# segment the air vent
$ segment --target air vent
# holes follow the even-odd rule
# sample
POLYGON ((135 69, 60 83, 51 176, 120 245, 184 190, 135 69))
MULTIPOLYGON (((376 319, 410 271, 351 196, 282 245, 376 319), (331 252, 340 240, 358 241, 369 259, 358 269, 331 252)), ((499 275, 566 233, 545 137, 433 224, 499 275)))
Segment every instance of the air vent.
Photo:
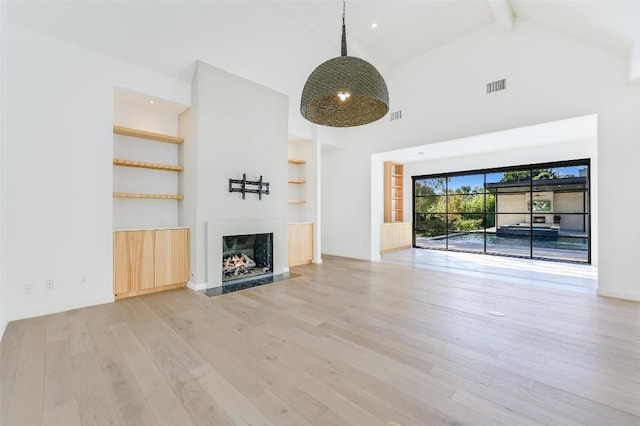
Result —
POLYGON ((396 111, 395 111, 390 114, 390 120, 392 121, 397 120, 402 118, 402 111, 400 110, 396 111))
POLYGON ((506 79, 502 79, 502 80, 495 81, 493 82, 487 83, 487 94, 493 93, 494 92, 504 90, 506 89, 506 79))

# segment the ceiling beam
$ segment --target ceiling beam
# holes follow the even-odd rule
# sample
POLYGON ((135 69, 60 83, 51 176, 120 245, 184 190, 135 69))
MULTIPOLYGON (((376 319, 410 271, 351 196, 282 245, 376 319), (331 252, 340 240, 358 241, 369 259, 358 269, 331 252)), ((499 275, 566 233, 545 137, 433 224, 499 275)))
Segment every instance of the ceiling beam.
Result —
POLYGON ((631 83, 640 83, 640 41, 635 43, 631 51, 630 58, 630 73, 629 77, 631 83))
POLYGON ((509 0, 488 0, 489 5, 496 21, 498 28, 505 32, 511 31, 513 26, 513 12, 509 0))

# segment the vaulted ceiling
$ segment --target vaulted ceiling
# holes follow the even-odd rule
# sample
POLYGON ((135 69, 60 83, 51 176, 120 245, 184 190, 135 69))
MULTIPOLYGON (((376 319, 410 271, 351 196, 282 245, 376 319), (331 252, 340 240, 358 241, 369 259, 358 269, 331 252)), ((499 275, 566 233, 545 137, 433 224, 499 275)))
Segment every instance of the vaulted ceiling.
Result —
MULTIPOLYGON (((315 64, 339 54, 342 2, 338 0, 188 1, 163 2, 146 0, 114 1, 11 1, 7 4, 9 20, 52 36, 170 76, 190 80, 195 60, 202 60, 233 72, 243 67, 266 73, 265 82, 275 78, 276 73, 291 72, 303 80, 315 64), (311 45, 310 36, 317 42, 311 45)), ((564 1, 508 0, 388 0, 384 1, 349 0, 345 8, 350 52, 366 59, 378 66, 387 67, 440 46, 488 25, 497 25, 502 31, 510 31, 520 18, 558 31, 609 51, 629 62, 631 76, 640 80, 640 0, 598 0, 564 1)))

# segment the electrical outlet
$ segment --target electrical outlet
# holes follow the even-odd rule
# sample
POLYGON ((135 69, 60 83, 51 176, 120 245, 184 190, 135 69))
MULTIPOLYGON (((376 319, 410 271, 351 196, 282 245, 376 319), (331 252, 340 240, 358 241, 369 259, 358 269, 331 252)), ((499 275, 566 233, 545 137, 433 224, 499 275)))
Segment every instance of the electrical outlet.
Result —
POLYGON ((29 284, 25 284, 27 285, 24 285, 24 293, 28 295, 34 294, 33 293, 33 285, 29 284))
POLYGON ((45 288, 48 290, 53 290, 54 288, 54 281, 51 279, 45 281, 45 288))

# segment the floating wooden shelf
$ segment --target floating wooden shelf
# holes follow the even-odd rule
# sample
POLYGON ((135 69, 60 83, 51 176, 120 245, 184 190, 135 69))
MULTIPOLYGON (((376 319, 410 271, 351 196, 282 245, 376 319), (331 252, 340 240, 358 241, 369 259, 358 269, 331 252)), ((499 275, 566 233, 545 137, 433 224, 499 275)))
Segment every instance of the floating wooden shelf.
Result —
POLYGON ((403 165, 400 163, 390 161, 386 161, 384 164, 384 191, 383 195, 384 199, 384 222, 388 223, 403 222, 403 208, 402 204, 403 198, 403 165))
POLYGON ((288 183, 293 184, 306 184, 306 180, 300 179, 290 179, 289 178, 288 183))
POLYGON ((142 162, 133 161, 121 159, 113 159, 113 164, 119 166, 132 167, 152 169, 156 170, 173 171, 182 171, 185 169, 181 166, 161 164, 142 162))
POLYGON ((288 203, 291 204, 302 204, 306 203, 306 200, 289 200, 288 203))
POLYGON ((184 138, 180 137, 150 132, 129 128, 121 126, 113 125, 113 133, 116 134, 141 138, 163 142, 178 144, 184 143, 184 138))
POLYGON ((113 195, 114 198, 128 198, 151 199, 164 199, 181 200, 184 198, 183 195, 177 194, 150 194, 130 193, 114 192, 113 195))
POLYGON ((288 162, 290 164, 294 164, 299 165, 306 164, 306 160, 296 159, 289 159, 288 162))

